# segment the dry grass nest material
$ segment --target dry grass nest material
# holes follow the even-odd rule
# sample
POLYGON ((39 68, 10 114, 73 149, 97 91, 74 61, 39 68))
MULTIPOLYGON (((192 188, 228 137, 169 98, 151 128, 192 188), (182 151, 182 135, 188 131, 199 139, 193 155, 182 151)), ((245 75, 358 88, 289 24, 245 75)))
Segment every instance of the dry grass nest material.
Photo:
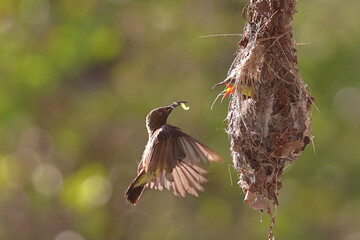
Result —
POLYGON ((309 110, 314 100, 307 91, 305 85, 298 72, 291 24, 293 15, 295 11, 295 1, 255 1, 250 1, 249 10, 249 20, 244 29, 244 35, 240 42, 235 59, 224 82, 226 84, 232 84, 235 88, 230 101, 227 119, 228 126, 227 131, 230 141, 234 166, 239 172, 239 185, 245 193, 245 203, 255 210, 266 211, 270 214, 272 224, 269 230, 269 239, 273 239, 272 228, 275 224, 275 216, 271 212, 271 208, 278 205, 278 192, 282 187, 281 178, 286 166, 296 160, 312 138, 311 124, 309 116, 309 110), (252 95, 248 96, 243 94, 243 88, 252 88, 252 95))

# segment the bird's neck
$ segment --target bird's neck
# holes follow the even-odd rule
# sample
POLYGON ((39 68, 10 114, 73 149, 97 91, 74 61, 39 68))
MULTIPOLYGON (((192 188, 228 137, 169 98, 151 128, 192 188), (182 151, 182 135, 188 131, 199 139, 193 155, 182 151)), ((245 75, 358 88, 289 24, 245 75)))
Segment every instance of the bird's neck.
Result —
POLYGON ((155 125, 150 125, 152 126, 147 125, 147 130, 150 138, 154 133, 154 132, 163 126, 166 125, 166 122, 161 124, 155 125))

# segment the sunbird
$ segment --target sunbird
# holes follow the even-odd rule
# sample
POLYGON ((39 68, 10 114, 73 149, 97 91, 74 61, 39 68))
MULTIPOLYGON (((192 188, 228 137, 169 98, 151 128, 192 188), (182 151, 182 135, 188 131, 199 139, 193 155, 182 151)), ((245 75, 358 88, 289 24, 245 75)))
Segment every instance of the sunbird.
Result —
POLYGON ((156 189, 161 191, 164 187, 169 190, 176 196, 185 197, 187 193, 198 197, 197 191, 205 191, 201 184, 208 182, 204 176, 208 171, 199 166, 210 161, 219 162, 223 161, 222 157, 206 146, 181 130, 180 128, 167 124, 167 118, 174 108, 181 105, 186 110, 189 108, 185 106, 186 101, 179 101, 167 106, 154 109, 146 116, 146 125, 149 137, 148 141, 137 169, 137 176, 130 184, 125 193, 126 202, 135 206, 146 187, 156 189))

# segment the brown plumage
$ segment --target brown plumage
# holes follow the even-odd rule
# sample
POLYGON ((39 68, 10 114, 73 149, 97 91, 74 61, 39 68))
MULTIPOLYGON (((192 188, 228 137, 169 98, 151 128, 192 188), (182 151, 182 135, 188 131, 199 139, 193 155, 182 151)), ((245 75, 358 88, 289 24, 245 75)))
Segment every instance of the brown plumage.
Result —
POLYGON ((149 139, 145 149, 137 170, 138 175, 129 186, 125 194, 126 201, 132 205, 136 205, 142 193, 146 187, 162 190, 165 188, 171 191, 176 196, 180 196, 185 197, 187 193, 198 196, 197 191, 205 191, 201 184, 207 182, 207 179, 203 176, 209 172, 197 165, 212 161, 219 162, 223 160, 219 155, 177 127, 167 124, 167 118, 174 108, 185 102, 176 102, 168 106, 155 109, 148 114, 146 120, 146 124, 149 136, 149 139))

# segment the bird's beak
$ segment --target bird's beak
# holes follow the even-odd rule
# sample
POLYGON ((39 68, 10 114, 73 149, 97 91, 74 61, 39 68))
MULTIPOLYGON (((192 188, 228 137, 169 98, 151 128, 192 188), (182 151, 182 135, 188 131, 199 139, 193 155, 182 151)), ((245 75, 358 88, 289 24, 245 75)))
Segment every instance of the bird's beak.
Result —
POLYGON ((174 108, 181 105, 184 110, 189 110, 190 107, 189 107, 184 104, 188 102, 185 101, 177 101, 179 102, 175 102, 169 106, 169 109, 173 110, 174 108))
POLYGON ((175 102, 169 106, 173 108, 174 108, 181 105, 182 104, 188 103, 185 101, 177 101, 179 102, 175 102))

